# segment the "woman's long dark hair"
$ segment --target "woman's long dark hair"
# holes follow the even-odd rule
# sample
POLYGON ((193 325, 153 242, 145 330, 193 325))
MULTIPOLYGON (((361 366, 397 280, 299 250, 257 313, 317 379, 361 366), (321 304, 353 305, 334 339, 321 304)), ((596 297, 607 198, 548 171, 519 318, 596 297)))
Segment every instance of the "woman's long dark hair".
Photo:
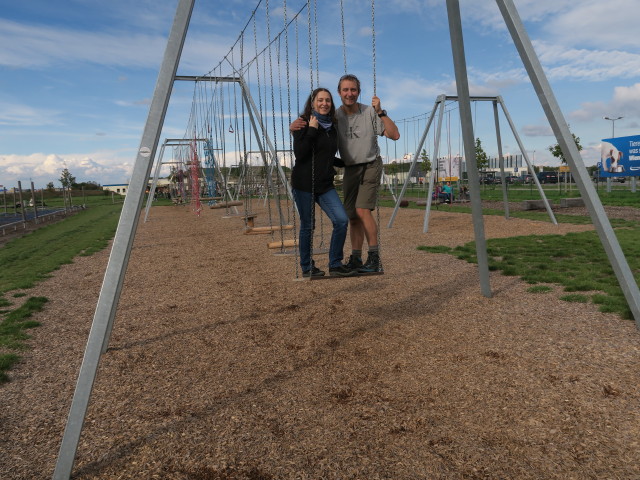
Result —
POLYGON ((330 110, 329 115, 334 123, 336 123, 335 113, 336 109, 331 92, 325 88, 319 87, 314 90, 308 98, 305 104, 304 109, 300 116, 308 122, 311 116, 312 108, 312 104, 319 92, 327 92, 331 99, 331 106, 330 110))

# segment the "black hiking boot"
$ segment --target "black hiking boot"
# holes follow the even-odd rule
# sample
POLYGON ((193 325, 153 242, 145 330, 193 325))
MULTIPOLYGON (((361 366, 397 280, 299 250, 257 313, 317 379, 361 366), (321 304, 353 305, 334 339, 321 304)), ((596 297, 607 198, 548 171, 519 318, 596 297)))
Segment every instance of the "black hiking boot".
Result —
POLYGON ((313 266, 311 270, 307 271, 303 271, 302 274, 303 277, 321 277, 325 275, 325 272, 321 270, 314 266, 313 266))
POLYGON ((363 263, 361 258, 352 254, 349 258, 348 262, 344 265, 346 268, 351 270, 356 271, 361 267, 363 266, 363 263))
POLYGON ((358 272, 363 274, 370 273, 382 272, 381 264, 378 252, 369 252, 367 260, 361 267, 358 268, 358 272))

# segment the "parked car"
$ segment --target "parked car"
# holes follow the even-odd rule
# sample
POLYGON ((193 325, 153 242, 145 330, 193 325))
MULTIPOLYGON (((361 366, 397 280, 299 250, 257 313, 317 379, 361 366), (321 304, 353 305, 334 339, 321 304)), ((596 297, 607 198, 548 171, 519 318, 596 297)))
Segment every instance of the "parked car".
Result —
POLYGON ((495 177, 491 175, 482 175, 484 176, 480 176, 480 183, 483 184, 495 184, 496 182, 496 177, 495 177))
POLYGON ((511 176, 505 176, 505 180, 507 184, 521 183, 522 182, 522 178, 518 176, 509 175, 511 176))
POLYGON ((532 183, 533 181, 533 176, 530 174, 525 174, 521 176, 521 181, 526 184, 532 183))
POLYGON ((538 179, 541 184, 550 183, 558 183, 558 172, 550 171, 542 171, 537 174, 538 179))

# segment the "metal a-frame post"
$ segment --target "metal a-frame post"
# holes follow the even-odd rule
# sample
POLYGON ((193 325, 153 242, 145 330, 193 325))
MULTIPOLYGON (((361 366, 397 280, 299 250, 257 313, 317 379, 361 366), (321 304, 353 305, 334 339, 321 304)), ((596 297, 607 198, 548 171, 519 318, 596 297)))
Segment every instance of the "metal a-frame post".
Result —
POLYGON ((493 99, 492 103, 494 116, 494 120, 496 132, 496 138, 498 153, 499 165, 501 180, 501 188, 503 196, 503 205, 505 214, 505 218, 509 219, 509 205, 508 196, 504 166, 504 158, 503 154, 498 112, 497 101, 493 99))
MULTIPOLYGON (((439 110, 440 108, 436 133, 433 158, 436 163, 438 160, 439 150, 443 119, 444 119, 445 95, 441 95, 436 102, 437 106, 439 101, 439 110)), ((437 169, 432 166, 432 170, 429 179, 426 205, 425 208, 425 215, 423 223, 423 234, 428 232, 429 219, 433 194, 433 190, 435 179, 437 169)), ((426 139, 428 130, 426 128, 422 139, 426 139)), ((436 108, 435 105, 431 115, 435 114, 436 108)), ((420 147, 421 149, 424 142, 421 142, 420 147)), ((428 126, 432 122, 428 122, 428 126)))
POLYGON ((82 363, 53 476, 54 480, 66 480, 70 478, 80 437, 101 355, 108 344, 110 327, 114 319, 139 219, 150 172, 161 132, 195 0, 179 0, 176 13, 167 44, 146 123, 137 155, 131 180, 119 221, 82 363))
MULTIPOLYGON (((166 146, 183 146, 195 141, 192 139, 172 139, 166 138, 162 145, 158 157, 157 155, 156 166, 152 182, 147 199, 145 210, 144 224, 146 223, 148 218, 149 212, 155 193, 159 176, 160 169, 164 163, 162 160, 163 159, 164 151, 166 146)), ((198 139, 200 138, 194 140, 197 141, 206 141, 206 139, 198 139)))
MULTIPOLYGON (((550 205, 538 178, 535 174, 532 163, 529 159, 527 152, 516 129, 502 97, 496 97, 496 101, 501 107, 516 141, 528 167, 528 170, 532 172, 532 180, 535 183, 539 193, 552 222, 557 226, 557 221, 550 205)), ((502 179, 504 186, 504 175, 502 179)), ((495 108, 495 101, 494 104, 494 109, 495 108)))
POLYGON ((486 297, 492 297, 490 285, 488 259, 480 193, 480 184, 477 165, 468 80, 459 4, 458 0, 446 0, 447 10, 457 90, 459 101, 462 137, 468 169, 469 191, 472 209, 473 224, 476 243, 476 254, 477 258, 481 292, 486 297))
MULTIPOLYGON (((268 181, 270 185, 271 191, 275 191, 271 174, 273 168, 275 167, 286 190, 289 199, 293 199, 291 188, 281 165, 276 154, 275 148, 268 135, 260 113, 249 91, 245 81, 239 76, 230 77, 210 76, 191 76, 182 75, 173 77, 175 81, 193 81, 234 82, 240 85, 242 94, 242 98, 247 108, 247 112, 257 141, 264 165, 269 171, 268 181), (260 139, 260 131, 271 153, 272 161, 267 160, 266 151, 260 139)), ((175 139, 171 141, 193 141, 190 139, 175 139)), ((146 210, 145 223, 150 206, 148 202, 146 210)), ((283 213, 278 202, 279 213, 282 219, 283 213)), ((159 173, 159 163, 156 168, 156 177, 159 173)), ((196 139, 199 141, 207 141, 203 139, 196 139)), ((153 181, 157 181, 155 175, 153 181)), ((225 182, 225 190, 228 191, 225 182)))
POLYGON ((162 159, 163 159, 165 148, 167 145, 167 139, 161 146, 160 152, 158 156, 158 160, 156 162, 156 169, 155 169, 151 187, 149 193, 147 197, 147 201, 145 211, 144 223, 148 222, 147 221, 153 197, 154 197, 160 170, 163 163, 162 159))
MULTIPOLYGON (((409 172, 413 172, 416 166, 419 155, 426 140, 429 131, 437 110, 440 108, 440 112, 439 116, 434 149, 434 158, 437 159, 440 140, 440 136, 444 109, 444 103, 445 95, 440 95, 437 98, 422 135, 413 158, 409 172)), ((394 210, 388 223, 387 228, 392 228, 396 216, 400 207, 400 202, 403 198, 409 183, 409 175, 407 175, 400 193, 397 198, 394 210)), ((426 216, 430 210, 431 199, 435 174, 435 169, 432 168, 428 184, 426 216)), ((428 222, 425 217, 424 228, 424 233, 427 233, 428 222)))
POLYGON ((581 195, 586 205, 604 248, 635 320, 636 326, 640 329, 640 291, 604 209, 582 160, 572 135, 562 113, 523 24, 512 0, 495 0, 498 6, 521 58, 547 118, 569 165, 581 195))
MULTIPOLYGON (((502 183, 505 217, 509 218, 508 196, 507 195, 499 120, 498 117, 498 104, 499 104, 506 119, 528 167, 530 171, 533 171, 532 164, 529 159, 523 144, 503 100, 501 96, 471 96, 469 101, 489 101, 493 102, 494 117, 502 183)), ((440 116, 443 116, 444 104, 447 100, 459 101, 457 96, 447 95, 442 94, 437 97, 434 108, 418 145, 418 153, 422 149, 425 139, 431 126, 431 122, 435 111, 440 107, 440 116)), ((429 182, 429 190, 423 228, 423 232, 427 234, 431 202, 431 196, 433 188, 435 169, 433 169, 429 182)), ((533 177, 548 214, 552 222, 557 225, 557 221, 542 187, 537 177, 533 177)), ((409 177, 406 177, 400 196, 396 199, 396 205, 389 222, 388 227, 391 228, 400 204, 409 183, 409 177)), ((441 138, 442 121, 439 121, 436 127, 436 141, 434 158, 437 159, 439 139, 441 138)), ((417 153, 412 162, 410 172, 414 170, 417 160, 417 153)))

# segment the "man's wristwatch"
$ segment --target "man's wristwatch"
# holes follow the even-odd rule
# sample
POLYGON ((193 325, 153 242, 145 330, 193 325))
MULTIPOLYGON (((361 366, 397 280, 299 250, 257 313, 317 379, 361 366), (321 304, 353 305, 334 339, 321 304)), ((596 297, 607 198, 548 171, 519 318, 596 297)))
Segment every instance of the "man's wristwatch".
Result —
POLYGON ((387 116, 387 111, 385 110, 383 110, 377 115, 381 118, 387 116))

